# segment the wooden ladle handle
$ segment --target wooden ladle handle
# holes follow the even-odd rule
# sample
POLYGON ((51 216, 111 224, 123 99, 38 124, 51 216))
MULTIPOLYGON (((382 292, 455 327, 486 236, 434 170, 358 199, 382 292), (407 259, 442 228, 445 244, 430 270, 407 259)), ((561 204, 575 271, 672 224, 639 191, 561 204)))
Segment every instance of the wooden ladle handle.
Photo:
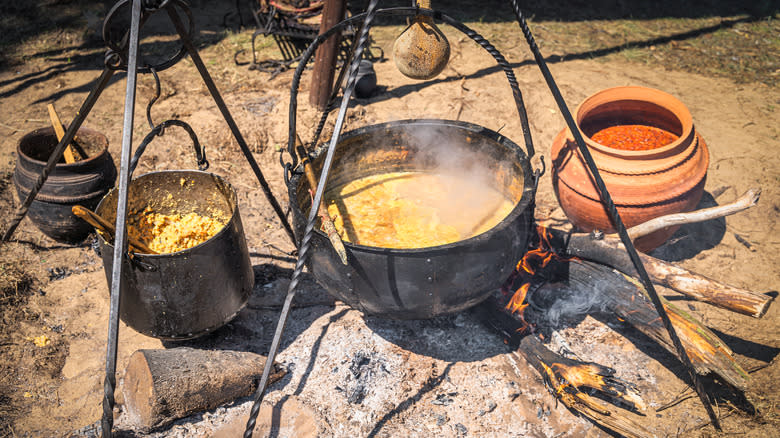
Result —
MULTIPOLYGON (((47 105, 51 123, 56 135, 58 141, 61 141, 65 134, 64 128, 62 123, 52 103, 47 105)), ((64 158, 67 164, 74 163, 76 160, 73 151, 70 144, 68 144, 64 152, 64 158)))
MULTIPOLYGON (((109 222, 96 213, 80 205, 74 205, 72 209, 73 214, 84 220, 95 228, 104 233, 111 239, 113 239, 115 235, 115 227, 109 222)), ((144 253, 151 254, 158 254, 157 252, 149 248, 147 245, 131 236, 128 235, 128 244, 144 253)))

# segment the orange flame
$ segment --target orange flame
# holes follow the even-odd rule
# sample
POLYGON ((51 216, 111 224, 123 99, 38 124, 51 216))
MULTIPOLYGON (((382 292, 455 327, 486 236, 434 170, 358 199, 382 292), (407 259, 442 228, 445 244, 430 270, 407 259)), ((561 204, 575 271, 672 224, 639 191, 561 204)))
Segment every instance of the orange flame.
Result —
POLYGON ((524 256, 517 264, 515 270, 507 281, 502 289, 503 295, 509 295, 509 288, 519 277, 522 281, 522 285, 513 293, 506 306, 506 309, 517 316, 523 324, 517 332, 521 332, 532 327, 523 319, 523 312, 528 306, 526 299, 531 283, 531 279, 538 271, 546 266, 554 260, 571 260, 555 253, 552 249, 551 236, 546 227, 537 226, 537 233, 539 237, 539 246, 528 251, 524 256))

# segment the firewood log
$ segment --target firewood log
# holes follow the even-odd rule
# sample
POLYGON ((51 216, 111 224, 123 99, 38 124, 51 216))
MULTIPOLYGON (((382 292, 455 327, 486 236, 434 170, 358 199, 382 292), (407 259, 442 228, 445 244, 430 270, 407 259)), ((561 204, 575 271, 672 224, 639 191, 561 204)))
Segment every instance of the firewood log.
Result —
MULTIPOLYGON (((652 339, 676 356, 676 351, 652 303, 637 280, 611 268, 597 263, 577 259, 550 263, 540 275, 546 278, 559 278, 537 288, 531 297, 538 307, 549 308, 557 301, 567 304, 558 308, 572 308, 581 313, 603 313, 615 315, 652 339), (588 297, 584 301, 577 297, 588 297)), ((686 312, 662 299, 665 308, 685 349, 697 373, 703 375, 711 373, 716 374, 729 384, 743 392, 748 386, 749 376, 735 360, 733 352, 710 330, 686 312)))
MULTIPOLYGON (((248 396, 254 392, 266 361, 265 357, 254 353, 222 350, 215 351, 181 347, 170 349, 148 349, 135 351, 128 362, 123 381, 124 409, 129 424, 139 431, 146 432, 164 427, 177 419, 208 410, 241 397, 248 396)), ((277 369, 271 376, 270 383, 280 379, 286 372, 277 369)))
MULTIPOLYGON (((676 265, 666 262, 640 252, 639 256, 648 274, 653 282, 669 288, 699 301, 706 302, 725 309, 759 318, 765 314, 774 298, 768 295, 758 293, 721 283, 676 265)), ((636 271, 623 246, 619 240, 611 238, 595 239, 592 235, 576 233, 569 238, 564 252, 568 255, 595 261, 615 268, 629 275, 636 275, 636 271)), ((553 230, 549 230, 563 239, 561 232, 553 230)))

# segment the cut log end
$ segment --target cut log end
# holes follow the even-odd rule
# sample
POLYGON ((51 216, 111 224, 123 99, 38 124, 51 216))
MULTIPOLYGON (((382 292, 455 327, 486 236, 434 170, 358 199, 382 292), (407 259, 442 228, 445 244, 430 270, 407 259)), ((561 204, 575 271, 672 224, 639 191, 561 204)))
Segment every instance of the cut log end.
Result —
POLYGON ((125 372, 123 396, 125 400, 125 411, 128 416, 129 420, 132 424, 147 424, 156 414, 152 411, 157 404, 155 401, 153 378, 149 365, 142 351, 136 351, 131 356, 125 372))

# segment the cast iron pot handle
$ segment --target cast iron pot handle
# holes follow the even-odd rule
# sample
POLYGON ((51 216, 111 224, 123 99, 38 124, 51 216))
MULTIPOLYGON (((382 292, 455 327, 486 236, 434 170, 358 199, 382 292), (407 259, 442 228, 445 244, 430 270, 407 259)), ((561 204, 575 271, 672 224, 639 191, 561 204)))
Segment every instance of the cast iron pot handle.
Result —
POLYGON ((178 126, 186 130, 193 142, 197 163, 198 169, 204 171, 208 169, 209 165, 205 153, 205 148, 199 142, 194 130, 186 123, 180 120, 167 120, 153 128, 140 144, 130 162, 130 169, 129 173, 131 178, 134 171, 140 158, 147 146, 155 137, 162 136, 166 127, 171 126, 178 126))
MULTIPOLYGON (((517 80, 512 67, 498 50, 482 36, 465 25, 438 11, 413 7, 394 7, 375 11, 378 16, 391 16, 412 17, 418 15, 425 15, 441 21, 451 26, 465 34, 489 53, 505 73, 510 86, 521 123, 528 161, 535 155, 527 114, 517 80)), ((285 181, 289 182, 290 173, 298 166, 298 159, 295 152, 297 107, 297 97, 300 78, 306 66, 318 47, 332 35, 345 29, 350 26, 361 25, 366 14, 362 13, 353 16, 337 24, 314 39, 302 56, 294 75, 291 86, 291 96, 289 110, 288 152, 291 157, 292 163, 285 163, 283 158, 280 154, 280 163, 285 170, 285 181)), ((324 126, 326 117, 329 112, 339 107, 339 102, 335 101, 325 110, 318 126, 313 143, 317 142, 321 131, 324 126)), ((339 88, 343 74, 340 74, 334 85, 339 88)), ((541 176, 544 170, 536 170, 537 178, 541 176)))

